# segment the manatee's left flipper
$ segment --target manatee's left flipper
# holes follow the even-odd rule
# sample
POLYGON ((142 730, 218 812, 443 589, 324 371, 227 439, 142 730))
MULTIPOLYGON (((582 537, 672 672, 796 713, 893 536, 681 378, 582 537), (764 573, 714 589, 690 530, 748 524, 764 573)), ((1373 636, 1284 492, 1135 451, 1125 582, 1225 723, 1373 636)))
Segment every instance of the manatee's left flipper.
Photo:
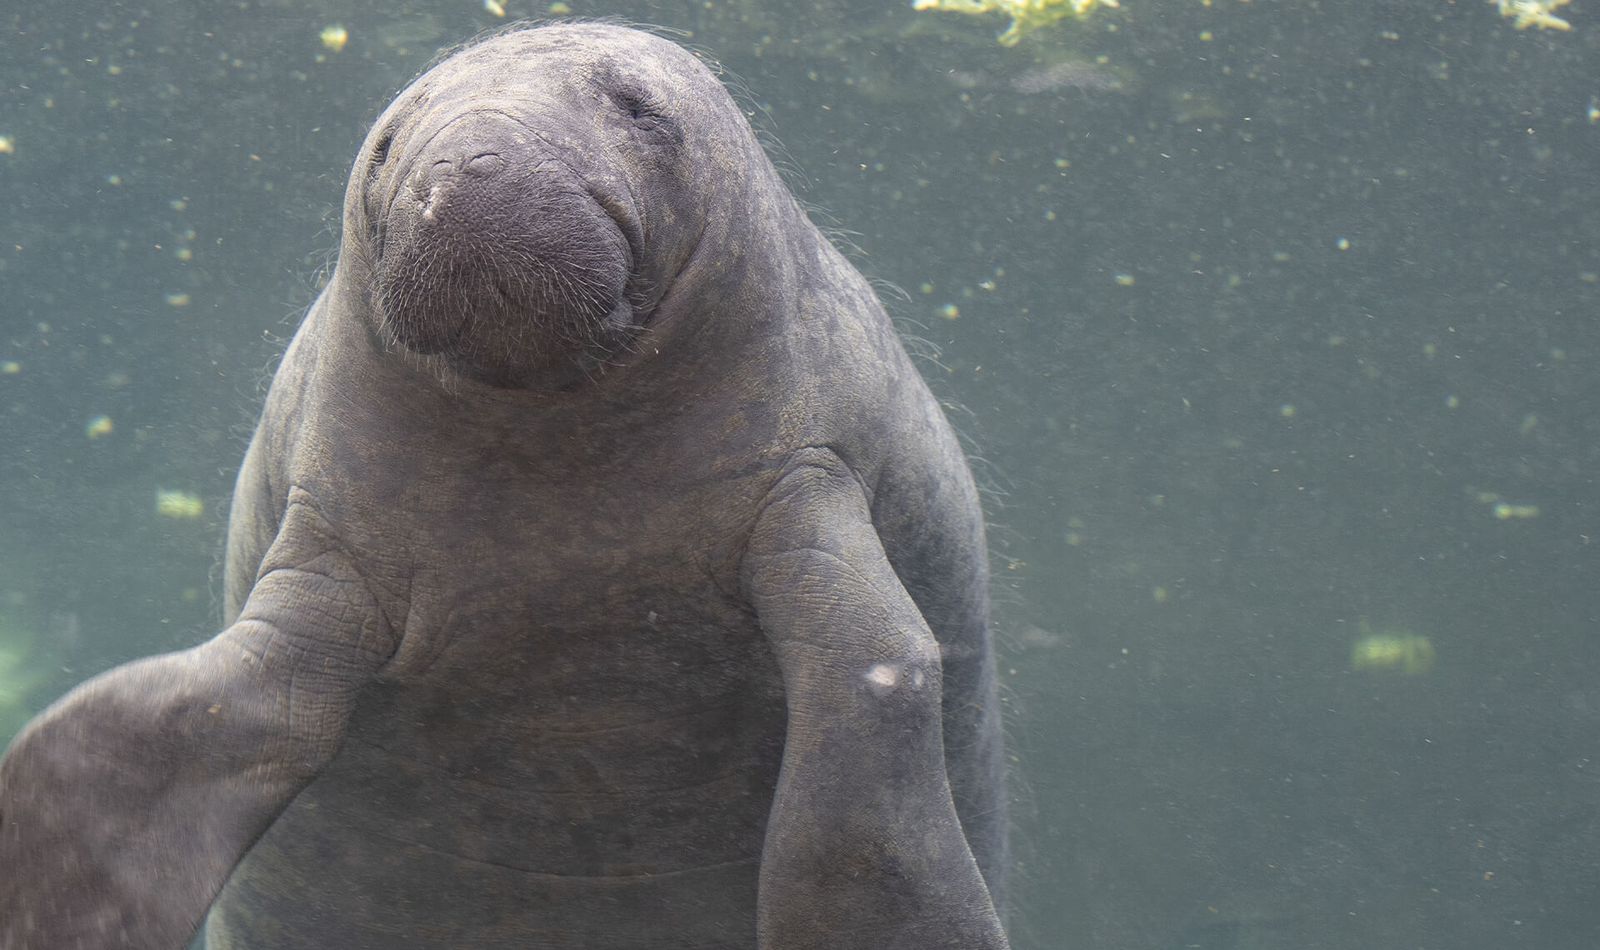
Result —
POLYGON ((182 950, 237 861, 337 749, 356 692, 393 650, 363 585, 342 554, 324 552, 297 563, 266 564, 238 622, 201 647, 126 664, 87 682, 45 711, 17 737, 0 766, 0 950, 182 950))
POLYGON ((758 946, 767 950, 1004 950, 1008 942, 956 814, 944 761, 941 703, 941 663, 935 638, 889 563, 872 523, 863 486, 831 451, 813 449, 796 459, 766 500, 742 564, 743 582, 783 674, 788 720, 784 757, 763 850, 758 899, 758 946))

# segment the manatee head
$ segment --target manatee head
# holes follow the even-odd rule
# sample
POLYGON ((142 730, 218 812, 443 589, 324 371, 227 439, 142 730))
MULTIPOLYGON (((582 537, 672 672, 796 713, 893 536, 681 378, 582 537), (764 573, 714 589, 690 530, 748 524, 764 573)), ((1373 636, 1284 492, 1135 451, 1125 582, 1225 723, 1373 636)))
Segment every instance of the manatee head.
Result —
POLYGON ((371 328, 388 346, 424 357, 463 377, 500 388, 569 389, 630 358, 691 265, 710 222, 730 220, 736 195, 749 189, 753 166, 771 171, 742 115, 712 73, 692 54, 666 39, 604 24, 574 24, 506 32, 458 51, 425 73, 397 98, 373 127, 352 172, 347 194, 342 268, 357 259, 371 328))

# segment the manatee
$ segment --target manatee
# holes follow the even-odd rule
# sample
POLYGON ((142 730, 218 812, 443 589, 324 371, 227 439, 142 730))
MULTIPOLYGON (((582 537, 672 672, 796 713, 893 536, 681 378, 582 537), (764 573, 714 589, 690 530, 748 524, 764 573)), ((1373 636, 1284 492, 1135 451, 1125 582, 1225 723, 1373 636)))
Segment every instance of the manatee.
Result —
POLYGON ((1008 946, 998 908, 1006 859, 1001 720, 991 645, 984 523, 972 476, 950 427, 868 284, 805 216, 713 71, 672 41, 610 24, 563 24, 508 31, 455 52, 408 87, 374 124, 348 179, 338 264, 284 353, 238 477, 227 534, 224 628, 199 647, 128 663, 81 684, 25 727, 0 766, 0 938, 4 950, 180 949, 202 926, 210 948, 683 948, 992 950, 1008 946))

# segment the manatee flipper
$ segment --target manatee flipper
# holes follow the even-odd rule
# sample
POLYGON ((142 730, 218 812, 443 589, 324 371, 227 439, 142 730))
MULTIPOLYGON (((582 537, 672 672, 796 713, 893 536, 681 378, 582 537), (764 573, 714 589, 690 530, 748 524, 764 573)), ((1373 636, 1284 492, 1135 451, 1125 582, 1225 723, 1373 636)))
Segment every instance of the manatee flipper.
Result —
POLYGON ((940 659, 936 639, 888 561, 873 524, 863 486, 832 452, 810 449, 775 485, 757 521, 742 567, 745 588, 783 673, 788 719, 784 759, 766 834, 759 884, 758 925, 759 950, 1004 950, 1008 942, 957 816, 944 763, 940 659))
POLYGON ((179 950, 185 946, 238 860, 336 750, 357 691, 391 652, 364 587, 342 554, 324 553, 298 559, 273 555, 286 545, 281 534, 238 620, 215 639, 199 647, 126 664, 77 687, 40 716, 13 742, 0 771, 0 949, 117 948, 132 950, 179 950))

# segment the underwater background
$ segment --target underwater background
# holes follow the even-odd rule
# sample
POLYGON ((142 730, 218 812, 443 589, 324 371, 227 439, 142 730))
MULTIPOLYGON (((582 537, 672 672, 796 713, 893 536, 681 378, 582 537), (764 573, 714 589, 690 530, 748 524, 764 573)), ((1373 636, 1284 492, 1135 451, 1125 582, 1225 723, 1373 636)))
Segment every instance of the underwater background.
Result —
POLYGON ((235 0, 217 3, 8 4, 0 13, 0 740, 72 682, 135 656, 187 646, 216 632, 223 513, 272 365, 332 262, 346 174, 372 118, 440 49, 512 20, 567 12, 659 26, 718 61, 796 190, 873 279, 965 440, 986 489, 1013 770, 1012 939, 1017 950, 1490 950, 1600 947, 1600 498, 1600 6, 1489 0, 1127 0, 1007 35, 1007 16, 915 8, 901 0, 622 2, 235 0))

